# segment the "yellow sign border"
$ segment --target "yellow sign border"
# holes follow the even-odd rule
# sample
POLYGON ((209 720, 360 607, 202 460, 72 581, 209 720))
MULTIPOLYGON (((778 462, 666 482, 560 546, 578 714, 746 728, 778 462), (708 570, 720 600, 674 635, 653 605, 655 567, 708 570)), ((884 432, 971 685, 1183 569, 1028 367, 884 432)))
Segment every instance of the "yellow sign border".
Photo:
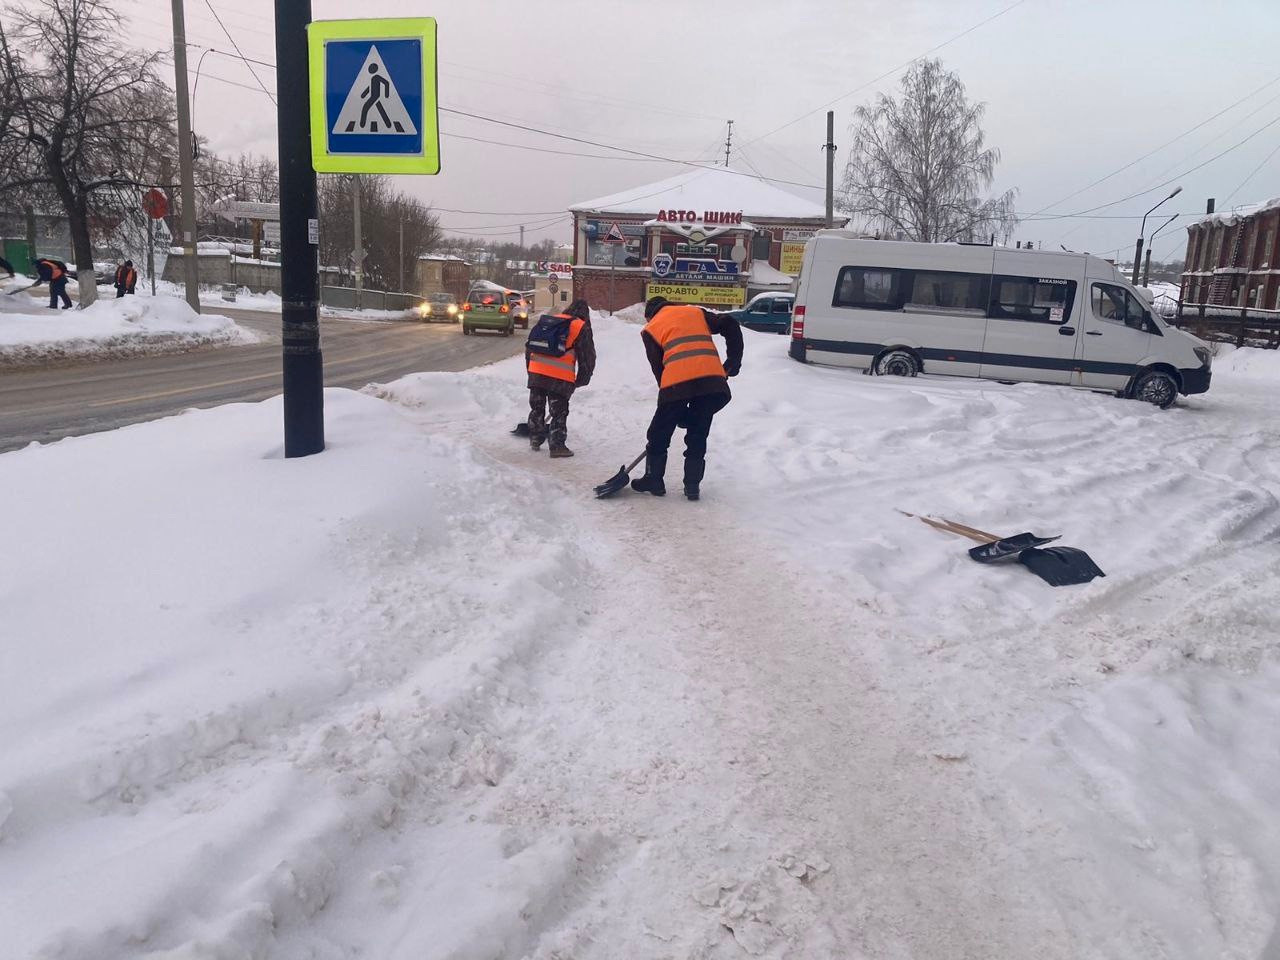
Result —
POLYGON ((742 308, 746 302, 746 288, 737 285, 727 286, 718 286, 656 280, 651 280, 646 286, 646 299, 656 295, 672 298, 672 302, 691 303, 719 307, 742 308), (674 300, 679 295, 674 288, 686 288, 695 299, 674 300), (721 294, 718 303, 716 297, 706 298, 704 293, 721 294))
POLYGON ((311 148, 312 167, 318 173, 401 174, 436 175, 441 170, 438 113, 437 27, 435 18, 387 18, 383 19, 334 20, 314 21, 307 26, 311 148), (329 153, 325 105, 326 67, 324 52, 326 41, 352 39, 421 39, 423 62, 423 154, 414 156, 366 156, 329 153))

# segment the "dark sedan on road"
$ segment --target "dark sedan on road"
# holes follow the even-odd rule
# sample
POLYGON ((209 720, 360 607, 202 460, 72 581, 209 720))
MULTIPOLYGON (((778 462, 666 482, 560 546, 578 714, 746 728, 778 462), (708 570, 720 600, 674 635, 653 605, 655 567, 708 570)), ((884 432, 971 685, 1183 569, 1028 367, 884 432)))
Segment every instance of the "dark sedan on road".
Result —
POLYGON ((741 325, 753 330, 785 334, 789 332, 795 297, 792 293, 764 293, 758 295, 744 308, 730 313, 741 325))

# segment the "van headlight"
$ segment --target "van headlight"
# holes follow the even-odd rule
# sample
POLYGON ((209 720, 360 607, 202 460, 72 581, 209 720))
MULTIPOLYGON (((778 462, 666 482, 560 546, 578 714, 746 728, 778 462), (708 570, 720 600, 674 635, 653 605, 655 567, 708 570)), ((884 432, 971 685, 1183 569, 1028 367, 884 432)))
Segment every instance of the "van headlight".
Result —
POLYGON ((1206 370, 1211 368, 1213 354, 1208 348, 1198 346, 1193 348, 1194 353, 1201 362, 1202 365, 1206 370))

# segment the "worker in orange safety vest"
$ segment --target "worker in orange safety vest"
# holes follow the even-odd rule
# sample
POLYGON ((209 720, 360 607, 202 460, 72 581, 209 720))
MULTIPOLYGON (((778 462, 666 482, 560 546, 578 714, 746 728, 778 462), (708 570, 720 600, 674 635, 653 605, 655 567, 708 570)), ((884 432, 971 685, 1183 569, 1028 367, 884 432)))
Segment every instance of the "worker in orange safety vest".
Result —
POLYGON ((595 371, 596 355, 590 322, 590 311, 586 300, 578 298, 561 313, 544 315, 531 329, 526 347, 526 362, 530 395, 530 413, 528 419, 530 446, 536 452, 549 437, 551 458, 573 457, 574 453, 567 446, 567 421, 570 399, 577 387, 586 387, 595 371), (548 405, 550 409, 550 424, 547 418, 548 405))
POLYGON ((658 496, 666 495, 664 477, 670 441, 677 426, 686 428, 683 490, 688 500, 698 500, 704 472, 707 440, 714 415, 732 399, 727 379, 739 374, 744 348, 740 326, 733 317, 691 305, 671 303, 658 296, 646 302, 645 315, 648 322, 641 334, 659 390, 657 408, 647 433, 645 475, 632 481, 631 488, 658 496), (724 336, 728 355, 722 363, 712 334, 724 336))

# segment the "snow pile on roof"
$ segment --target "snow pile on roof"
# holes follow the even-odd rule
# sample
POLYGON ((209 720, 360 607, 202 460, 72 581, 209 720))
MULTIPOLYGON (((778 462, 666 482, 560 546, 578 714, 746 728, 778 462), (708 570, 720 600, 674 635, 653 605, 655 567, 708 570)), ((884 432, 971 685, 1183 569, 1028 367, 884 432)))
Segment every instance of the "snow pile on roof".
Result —
POLYGON ((1255 203, 1238 205, 1229 210, 1203 215, 1192 221, 1188 226, 1202 224, 1222 224, 1228 226, 1234 226, 1243 219, 1275 210, 1280 208, 1280 196, 1266 201, 1255 203))
POLYGON ((572 205, 570 211, 641 215, 653 215, 664 209, 695 209, 700 216, 707 211, 743 212, 745 219, 825 219, 825 206, 803 199, 753 175, 722 167, 690 169, 669 179, 572 205))
POLYGON ((793 277, 776 269, 765 260, 757 260, 752 265, 750 277, 751 284, 755 286, 775 286, 789 288, 793 281, 793 277))
MULTIPOLYGON (((37 364, 73 358, 109 358, 148 353, 176 352, 201 346, 258 343, 258 334, 218 314, 196 314, 184 300, 171 296, 133 296, 104 298, 84 309, 52 310, 27 295, 0 298, 0 366, 37 364)), ((31 293, 45 294, 44 286, 31 293)))
POLYGON ((419 374, 360 393, 326 391, 328 451, 302 460, 281 459, 281 401, 223 407, 0 456, 0 487, 9 503, 0 568, 0 928, 12 957, 446 957, 453 958, 1006 957, 1194 960, 1262 956, 1276 923, 1280 836, 1273 826, 1280 764, 1280 575, 1275 552, 1280 478, 1263 452, 1280 444, 1273 387, 1221 369, 1211 392, 1170 411, 1065 388, 863 375, 793 363, 782 337, 750 333, 733 403, 716 418, 701 504, 679 497, 679 439, 668 472, 672 494, 593 501, 590 490, 641 450, 656 390, 635 326, 596 316, 600 364, 568 420, 574 460, 554 462, 507 431, 528 409, 520 358, 465 373, 419 374), (984 568, 965 556, 968 544, 896 511, 947 516, 998 532, 1051 532, 1090 552, 1109 576, 1084 587, 1052 589, 1019 566, 984 568))

